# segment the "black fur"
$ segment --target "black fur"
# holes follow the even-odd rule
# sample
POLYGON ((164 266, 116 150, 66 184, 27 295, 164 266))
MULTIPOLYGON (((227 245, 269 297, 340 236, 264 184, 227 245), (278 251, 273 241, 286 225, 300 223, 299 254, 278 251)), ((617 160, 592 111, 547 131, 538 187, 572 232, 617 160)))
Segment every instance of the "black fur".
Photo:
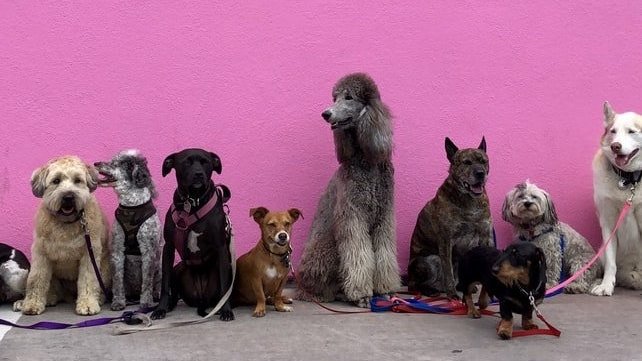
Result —
POLYGON ((512 322, 513 313, 521 314, 524 319, 531 320, 534 309, 529 300, 529 293, 533 294, 536 304, 543 300, 546 288, 546 262, 543 251, 530 242, 519 242, 506 248, 503 252, 492 247, 486 246, 478 246, 473 248, 462 257, 458 270, 459 278, 457 289, 466 295, 470 295, 471 285, 480 283, 489 296, 498 298, 499 302, 501 319, 512 322), (500 266, 503 261, 509 261, 512 266, 529 268, 529 284, 516 284, 510 287, 501 282, 496 276, 500 266))
MULTIPOLYGON (((162 259, 162 276, 161 297, 158 307, 152 314, 153 319, 163 318, 167 312, 174 308, 180 297, 189 306, 196 307, 199 315, 206 316, 206 309, 216 305, 231 285, 232 280, 231 257, 228 240, 225 231, 226 221, 222 203, 220 199, 213 210, 193 225, 192 231, 202 234, 196 239, 202 261, 195 265, 184 259, 173 268, 175 248, 173 239, 175 232, 175 225, 169 210, 165 219, 164 230, 165 243, 162 259)), ((211 178, 213 172, 221 173, 221 160, 216 154, 199 149, 185 149, 166 158, 163 164, 163 176, 167 175, 174 168, 176 172, 177 186, 173 199, 174 204, 180 211, 187 200, 195 202, 190 211, 194 213, 208 202, 211 198, 216 196, 216 188, 211 178)), ((234 316, 229 299, 220 310, 220 319, 226 321, 234 320, 234 316)))

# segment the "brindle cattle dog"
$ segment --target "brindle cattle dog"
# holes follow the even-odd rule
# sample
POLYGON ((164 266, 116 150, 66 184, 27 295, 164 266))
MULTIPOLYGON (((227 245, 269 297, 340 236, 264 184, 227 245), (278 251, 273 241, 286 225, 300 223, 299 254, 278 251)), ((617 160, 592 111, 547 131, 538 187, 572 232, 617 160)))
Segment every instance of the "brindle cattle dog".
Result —
POLYGON ((455 287, 458 261, 461 256, 476 245, 493 245, 492 225, 488 199, 485 189, 489 168, 488 157, 486 153, 486 143, 484 137, 477 149, 459 149, 450 139, 445 138, 445 148, 450 165, 448 177, 437 192, 436 196, 426 204, 419 214, 412 237, 408 270, 409 281, 408 286, 410 291, 417 291, 427 295, 445 293, 452 298, 458 298, 455 287))

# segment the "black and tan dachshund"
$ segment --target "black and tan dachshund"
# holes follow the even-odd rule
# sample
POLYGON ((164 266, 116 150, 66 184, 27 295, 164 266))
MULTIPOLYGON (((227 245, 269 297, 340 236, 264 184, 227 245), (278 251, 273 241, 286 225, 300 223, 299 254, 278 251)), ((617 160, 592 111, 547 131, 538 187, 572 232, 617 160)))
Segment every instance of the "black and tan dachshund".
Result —
POLYGON ((544 297, 546 281, 546 262, 544 254, 541 249, 528 242, 521 242, 509 246, 503 252, 492 247, 484 246, 479 246, 472 249, 464 255, 458 268, 459 282, 456 288, 463 293, 469 316, 476 318, 480 318, 480 312, 476 309, 472 299, 477 283, 482 285, 478 303, 480 309, 486 308, 489 301, 489 296, 496 297, 499 301, 501 319, 497 331, 498 336, 503 339, 511 339, 513 330, 513 313, 522 314, 522 328, 526 330, 537 328, 532 319, 534 308, 530 300, 532 296, 535 304, 541 303, 544 297))

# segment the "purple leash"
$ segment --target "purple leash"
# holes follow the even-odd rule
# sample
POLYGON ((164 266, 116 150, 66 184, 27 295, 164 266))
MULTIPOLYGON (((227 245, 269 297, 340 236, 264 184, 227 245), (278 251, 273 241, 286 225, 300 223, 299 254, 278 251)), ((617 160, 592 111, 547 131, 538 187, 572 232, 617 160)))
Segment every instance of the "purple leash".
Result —
POLYGON ((147 320, 140 316, 152 310, 151 308, 134 311, 125 311, 121 316, 115 317, 108 317, 93 319, 72 324, 68 323, 45 321, 38 322, 30 325, 20 325, 1 319, 0 320, 0 325, 2 325, 24 329, 39 330, 55 330, 90 327, 109 324, 115 322, 124 322, 129 325, 139 324, 147 320))

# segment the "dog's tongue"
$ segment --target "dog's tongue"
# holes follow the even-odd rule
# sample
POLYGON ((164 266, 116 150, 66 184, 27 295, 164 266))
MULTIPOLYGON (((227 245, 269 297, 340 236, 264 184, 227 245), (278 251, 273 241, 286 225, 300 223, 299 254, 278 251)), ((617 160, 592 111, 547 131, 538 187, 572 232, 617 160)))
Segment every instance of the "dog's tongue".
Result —
POLYGON ((615 159, 616 165, 619 167, 625 166, 627 164, 628 160, 628 156, 626 155, 617 155, 615 159))
POLYGON ((482 194, 484 190, 484 186, 482 185, 471 185, 471 190, 476 194, 482 194))

